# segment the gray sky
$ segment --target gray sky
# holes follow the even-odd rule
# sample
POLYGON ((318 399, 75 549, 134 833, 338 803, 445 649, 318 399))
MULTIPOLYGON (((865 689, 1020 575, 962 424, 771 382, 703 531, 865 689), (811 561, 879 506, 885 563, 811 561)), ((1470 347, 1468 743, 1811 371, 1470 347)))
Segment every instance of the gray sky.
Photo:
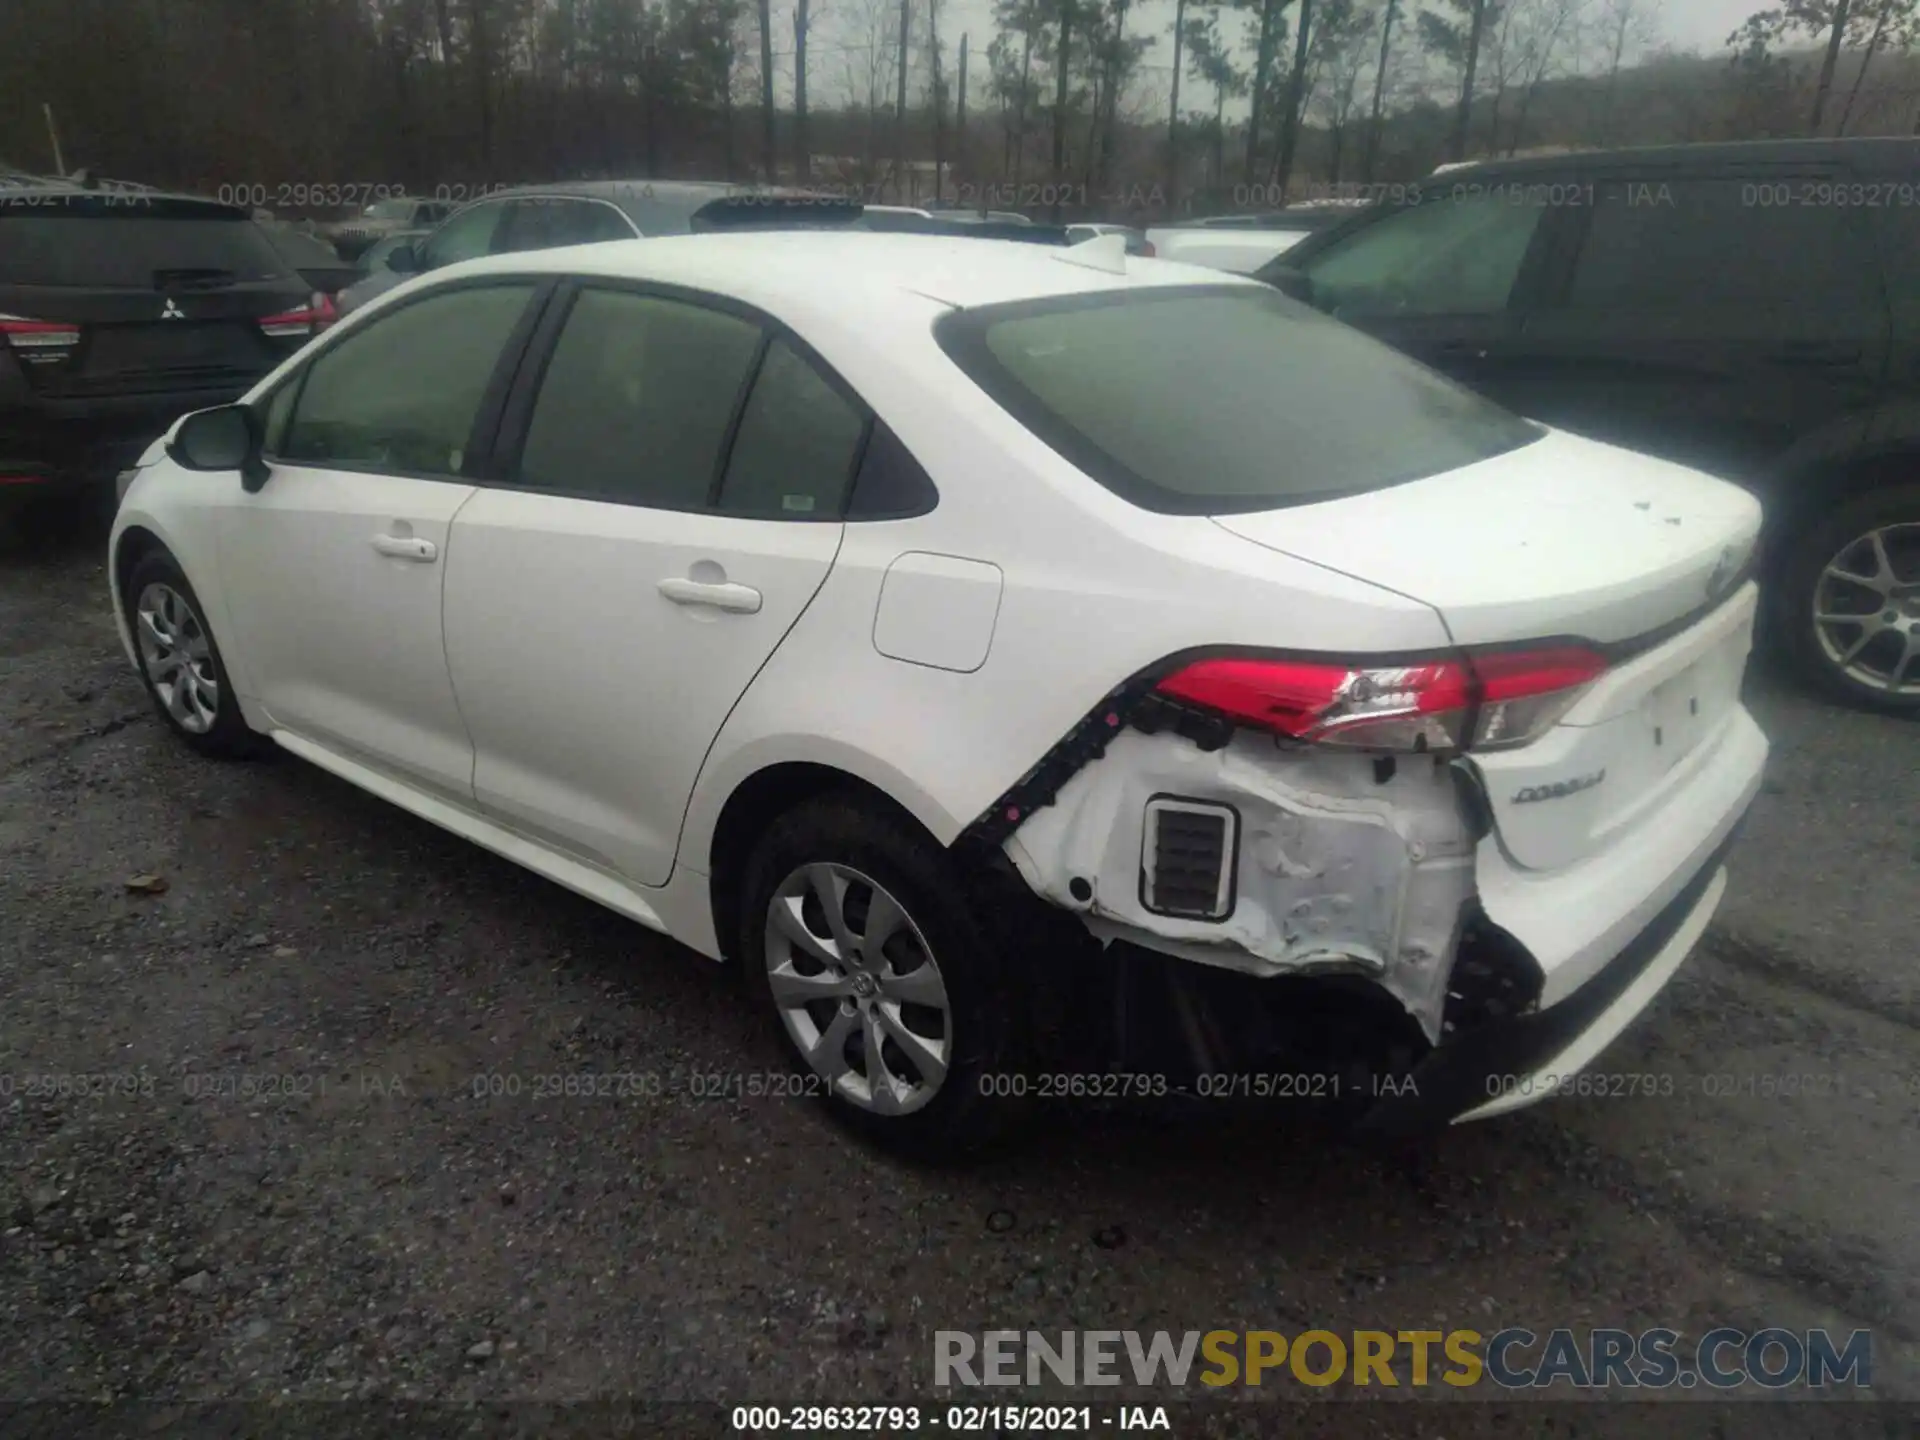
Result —
MULTIPOLYGON (((860 29, 858 17, 870 13, 871 0, 810 0, 812 20, 808 86, 815 103, 836 104, 847 97, 847 56, 838 53, 860 29)), ((1765 7, 1770 0, 1659 0, 1659 27, 1668 44, 1710 52, 1720 51, 1729 33, 1754 11, 1765 7)), ((971 105, 982 106, 986 97, 986 47, 994 35, 992 0, 941 0, 939 8, 948 84, 952 86, 960 34, 969 32, 974 53, 970 63, 971 105)), ((1163 105, 1172 64, 1171 29, 1175 12, 1174 0, 1137 0, 1129 16, 1129 30, 1136 35, 1153 35, 1158 41, 1144 61, 1139 100, 1154 96, 1163 105)), ((791 0, 773 0, 777 60, 781 99, 791 101, 791 0)), ((924 34, 914 37, 915 89, 924 86, 924 34)), ((914 0, 915 28, 924 22, 925 0, 914 0)), ((1251 34, 1251 15, 1234 17, 1251 34)), ((1183 90, 1197 83, 1190 72, 1182 81, 1183 90)), ((1195 106, 1204 103, 1196 90, 1195 106)))

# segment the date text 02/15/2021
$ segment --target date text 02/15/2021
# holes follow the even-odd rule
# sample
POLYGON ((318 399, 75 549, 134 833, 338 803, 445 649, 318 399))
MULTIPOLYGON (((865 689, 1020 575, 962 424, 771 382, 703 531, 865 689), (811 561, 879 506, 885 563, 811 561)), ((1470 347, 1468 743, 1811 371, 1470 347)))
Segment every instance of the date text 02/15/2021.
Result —
POLYGON ((744 1434, 802 1432, 896 1434, 926 1430, 956 1433, 1083 1433, 1104 1430, 1171 1432, 1173 1426, 1165 1406, 1153 1405, 991 1405, 907 1406, 891 1405, 746 1405, 733 1407, 728 1418, 731 1431, 744 1434))

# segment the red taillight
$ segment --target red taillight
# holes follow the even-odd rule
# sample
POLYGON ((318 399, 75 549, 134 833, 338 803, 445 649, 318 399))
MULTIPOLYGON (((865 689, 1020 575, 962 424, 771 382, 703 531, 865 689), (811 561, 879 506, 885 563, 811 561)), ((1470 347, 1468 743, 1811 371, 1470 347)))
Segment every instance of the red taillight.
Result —
POLYGON ((307 307, 263 318, 258 322, 264 334, 277 338, 303 338, 318 333, 337 319, 337 312, 332 297, 320 292, 314 292, 307 307))
POLYGON ((1501 747, 1525 743, 1556 722, 1586 685, 1606 668, 1603 657, 1572 647, 1537 651, 1487 653, 1466 660, 1445 658, 1397 666, 1241 658, 1203 659, 1160 681, 1159 692, 1214 709, 1239 721, 1303 741, 1374 750, 1409 751, 1501 747))
POLYGON ((1139 252, 1140 256, 1144 258, 1154 258, 1158 255, 1156 248, 1151 241, 1142 241, 1139 252))
POLYGON ((0 313, 0 337, 22 360, 36 364, 46 364, 66 359, 80 341, 79 326, 0 313))

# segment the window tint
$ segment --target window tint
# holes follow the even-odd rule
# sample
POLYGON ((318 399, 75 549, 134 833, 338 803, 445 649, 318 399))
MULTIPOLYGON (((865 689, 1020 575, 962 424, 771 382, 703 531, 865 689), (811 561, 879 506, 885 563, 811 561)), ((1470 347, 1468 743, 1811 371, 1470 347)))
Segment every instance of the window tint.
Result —
POLYGON ((1442 199, 1406 207, 1384 217, 1302 265, 1313 282, 1315 303, 1335 314, 1365 316, 1490 314, 1505 309, 1546 207, 1535 203, 1516 204, 1510 193, 1499 192, 1442 199))
POLYGON ((872 520, 913 516, 927 513, 936 507, 939 496, 930 476, 888 426, 875 417, 845 514, 849 520, 872 520))
POLYGON ((1263 288, 1207 288, 1110 292, 1091 303, 1079 298, 959 311, 940 321, 935 332, 951 357, 1016 418, 1089 475, 1145 509, 1190 514, 1264 509, 1367 491, 1460 467, 1518 447, 1541 431, 1348 326, 1263 288))
POLYGON ((465 288, 421 299, 376 319, 325 351, 310 365, 282 454, 290 462, 449 476, 461 474, 469 435, 495 365, 534 289, 522 284, 465 288))
POLYGON ((1600 187, 1565 303, 1571 308, 1660 310, 1768 306, 1815 308, 1873 303, 1875 274, 1855 236, 1855 218, 1844 205, 1806 203, 1810 182, 1804 177, 1790 181, 1691 180, 1612 184, 1600 187), (1761 203, 1777 195, 1784 203, 1761 203))
POLYGON ((279 456, 284 453, 287 429, 293 410, 293 404, 299 390, 299 375, 295 374, 284 381, 267 397, 263 412, 263 450, 268 455, 279 456))
POLYGON ((588 289, 577 299, 546 371, 530 422, 518 476, 523 485, 666 508, 700 508, 707 504, 722 444, 762 337, 758 327, 736 317, 691 304, 618 291, 588 289))
POLYGON ((795 519, 839 516, 865 431, 865 416, 783 339, 771 342, 741 419, 720 494, 720 507, 731 513, 795 519))
POLYGON ((473 206, 451 217, 424 244, 427 268, 436 268, 488 255, 507 206, 500 202, 491 202, 473 206))
POLYGON ((0 206, 0 283, 56 287, 100 287, 155 292, 157 271, 223 271, 234 282, 290 278, 292 271, 261 229, 250 219, 205 208, 196 214, 165 215, 125 199, 115 206, 64 201, 0 206))
POLYGON ((504 251, 526 251, 633 237, 631 225, 612 207, 596 202, 554 198, 529 198, 511 202, 510 217, 496 247, 504 251))

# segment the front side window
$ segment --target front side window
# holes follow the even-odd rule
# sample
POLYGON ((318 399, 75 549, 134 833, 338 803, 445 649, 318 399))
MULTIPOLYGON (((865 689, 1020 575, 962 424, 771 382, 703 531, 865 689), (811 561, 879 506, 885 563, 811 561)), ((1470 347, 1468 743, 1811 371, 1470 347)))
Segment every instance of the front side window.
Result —
POLYGON ((1203 514, 1270 509, 1374 490, 1481 461, 1528 443, 1544 432, 1367 336, 1263 287, 1204 287, 1123 291, 954 312, 937 323, 936 337, 954 362, 1019 421, 1090 476, 1139 506, 1164 513, 1203 514))
POLYGON ((1312 280, 1314 303, 1342 317, 1489 315, 1505 310, 1547 206, 1514 198, 1525 193, 1497 191, 1442 198, 1397 209, 1299 266, 1312 280))
POLYGON ((1565 301, 1569 309, 1672 312, 1793 308, 1817 313, 1875 305, 1877 278, 1854 212, 1843 203, 1819 203, 1821 183, 1804 176, 1766 181, 1694 180, 1623 182, 1600 186, 1565 301))
POLYGON ((783 338, 771 341, 742 415, 720 492, 720 509, 729 513, 767 518, 800 519, 839 518, 866 432, 866 416, 783 338))
POLYGON ((587 289, 578 296, 547 367, 531 417, 519 467, 518 483, 528 487, 668 509, 696 509, 707 504, 726 434, 761 343, 761 328, 736 316, 680 301, 613 290, 587 289))
POLYGON ((503 202, 488 202, 472 206, 451 217, 423 243, 424 268, 438 268, 489 254, 507 207, 503 202))
POLYGON ((424 297, 369 322, 320 354, 307 369, 280 454, 290 463, 450 477, 462 474, 469 437, 492 374, 535 289, 523 283, 462 288, 424 297))

